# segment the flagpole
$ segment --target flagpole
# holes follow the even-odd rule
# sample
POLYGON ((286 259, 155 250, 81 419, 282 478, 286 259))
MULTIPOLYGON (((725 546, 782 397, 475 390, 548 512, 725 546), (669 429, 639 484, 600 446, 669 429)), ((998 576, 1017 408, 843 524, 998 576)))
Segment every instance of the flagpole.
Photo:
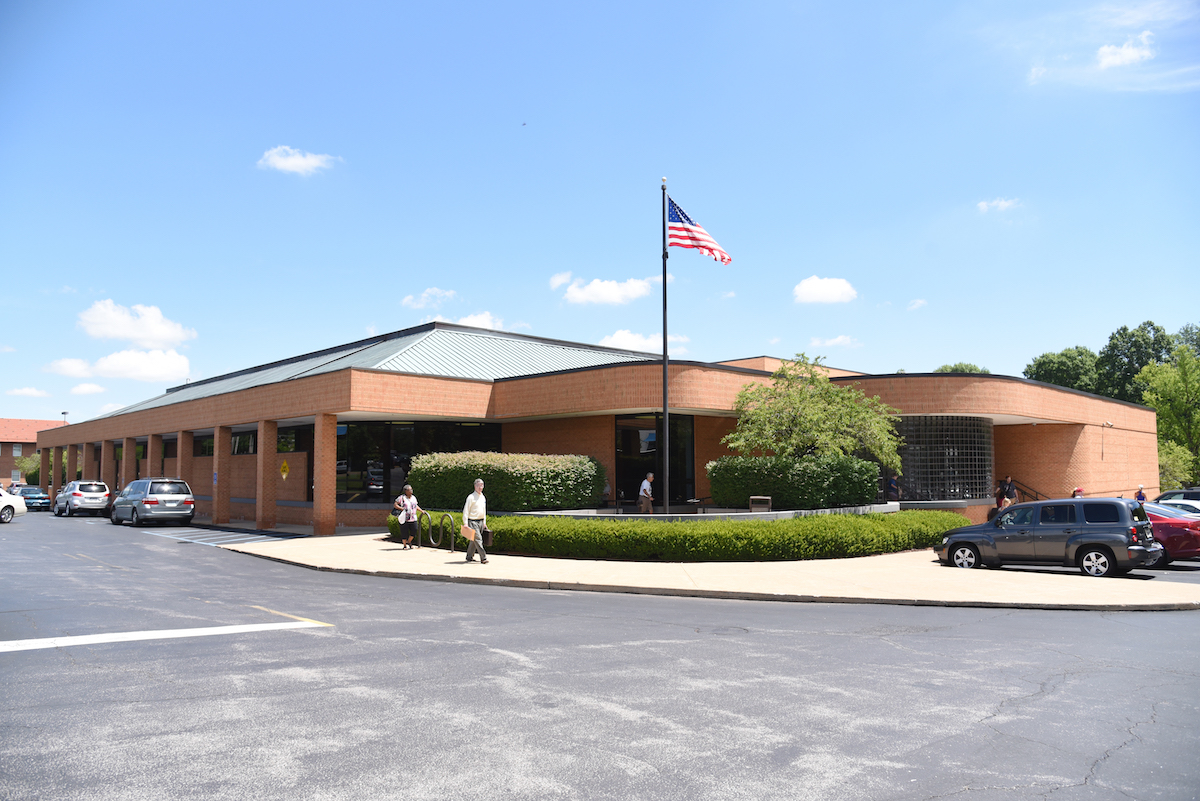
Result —
POLYGON ((662 207, 663 211, 662 234, 662 264, 663 268, 662 281, 663 305, 663 373, 662 384, 663 392, 662 415, 663 435, 661 452, 663 468, 662 485, 663 508, 664 514, 669 513, 670 473, 670 443, 668 393, 668 373, 669 361, 668 357, 667 278, 668 241, 667 236, 667 201, 666 178, 662 177, 662 207))

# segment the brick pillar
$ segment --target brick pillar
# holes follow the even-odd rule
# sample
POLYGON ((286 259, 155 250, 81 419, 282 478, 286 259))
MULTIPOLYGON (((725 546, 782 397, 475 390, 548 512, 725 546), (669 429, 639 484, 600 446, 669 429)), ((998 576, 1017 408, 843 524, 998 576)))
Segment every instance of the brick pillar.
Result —
POLYGON ((39 485, 43 491, 49 492, 49 483, 51 479, 51 473, 50 456, 51 452, 49 447, 43 447, 40 453, 41 460, 39 474, 39 485))
POLYGON ((188 482, 189 486, 193 484, 194 433, 190 431, 179 431, 177 437, 177 450, 176 473, 178 477, 188 482))
POLYGON ((259 421, 257 434, 256 507, 256 528, 263 530, 274 529, 276 522, 277 454, 277 421, 259 421))
POLYGON ((217 426, 214 430, 214 448, 213 461, 214 483, 212 490, 212 524, 227 524, 230 519, 230 500, 232 461, 232 428, 227 426, 217 426))
POLYGON ((56 496, 63 485, 62 481, 63 465, 63 449, 60 445, 53 448, 51 479, 51 486, 48 493, 52 499, 56 496))
POLYGON ((68 446, 67 453, 67 482, 69 483, 76 480, 76 477, 79 470, 79 445, 73 444, 68 446))
POLYGON ((95 461, 95 447, 96 443, 90 442, 84 442, 81 458, 83 474, 83 478, 89 480, 99 480, 99 463, 95 461))
POLYGON ((137 478, 136 438, 130 437, 125 437, 122 441, 122 456, 120 466, 121 477, 120 482, 122 489, 127 486, 137 478))
POLYGON ((336 505, 337 417, 333 414, 317 414, 315 418, 313 469, 314 482, 313 493, 313 520, 314 534, 329 535, 336 533, 337 514, 336 505))
POLYGON ((107 439, 101 442, 101 454, 99 466, 100 479, 108 486, 111 494, 115 497, 123 487, 119 486, 116 473, 115 456, 115 450, 113 441, 107 439))
POLYGON ((163 442, 162 435, 158 434, 151 434, 148 438, 146 451, 147 475, 151 477, 159 476, 163 476, 163 442))

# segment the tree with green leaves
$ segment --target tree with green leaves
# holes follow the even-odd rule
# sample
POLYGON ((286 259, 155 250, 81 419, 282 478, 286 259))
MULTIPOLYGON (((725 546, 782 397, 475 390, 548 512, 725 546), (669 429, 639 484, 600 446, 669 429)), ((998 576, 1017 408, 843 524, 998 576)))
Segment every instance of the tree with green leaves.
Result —
POLYGON ((766 453, 795 456, 837 454, 850 455, 865 451, 893 472, 900 473, 898 449, 902 443, 895 430, 898 411, 881 402, 877 396, 869 398, 857 388, 832 383, 822 367, 820 357, 810 360, 802 352, 792 361, 784 361, 774 373, 771 385, 747 384, 738 394, 735 407, 739 417, 736 429, 721 441, 743 454, 766 453))
POLYGON ((1192 485, 1192 478, 1195 474, 1194 459, 1189 451, 1178 443, 1160 438, 1158 445, 1158 456, 1160 483, 1160 489, 1164 491, 1192 485))
POLYGON ((1123 325, 1111 335, 1107 344, 1099 353, 1096 364, 1096 393, 1120 400, 1141 403, 1145 385, 1139 382, 1138 373, 1147 365, 1169 361, 1174 345, 1174 338, 1162 328, 1149 320, 1132 330, 1123 325))
POLYGON ((1138 382, 1146 386, 1142 402, 1156 410, 1160 440, 1174 442, 1184 447, 1191 455, 1192 466, 1190 480, 1198 479, 1197 468, 1200 464, 1200 359, 1188 345, 1180 345, 1172 352, 1169 362, 1147 365, 1137 375, 1138 382))
POLYGON ((985 374, 991 374, 987 368, 981 367, 971 363, 961 362, 943 365, 932 371, 935 373, 962 373, 985 374))
POLYGON ((1096 392, 1096 367, 1097 355, 1087 347, 1075 346, 1056 353, 1045 353, 1035 358, 1023 371, 1023 375, 1029 379, 1087 392, 1096 392))
POLYGON ((1189 323, 1182 326, 1175 336, 1176 343, 1186 345, 1191 348, 1196 355, 1200 358, 1200 326, 1189 323))

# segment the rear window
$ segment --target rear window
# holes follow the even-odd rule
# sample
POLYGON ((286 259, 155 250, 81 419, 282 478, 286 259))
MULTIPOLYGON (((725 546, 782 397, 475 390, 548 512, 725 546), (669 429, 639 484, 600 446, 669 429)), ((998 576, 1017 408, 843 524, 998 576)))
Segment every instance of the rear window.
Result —
POLYGON ((1120 517, 1118 508, 1115 504, 1109 503, 1084 503, 1084 518, 1087 523, 1116 523, 1120 522, 1120 517))
POLYGON ((78 487, 79 491, 90 493, 102 493, 107 491, 106 485, 99 483, 81 483, 78 487))
POLYGON ((1041 508, 1040 521, 1043 524, 1053 525, 1072 524, 1076 523, 1076 514, 1074 504, 1065 504, 1059 505, 1046 505, 1041 508))
POLYGON ((149 490, 149 494, 154 495, 186 495, 191 493, 186 483, 180 482, 164 482, 151 482, 149 490))
POLYGON ((1147 511, 1142 504, 1135 504, 1130 507, 1132 516, 1135 521, 1148 521, 1147 511))

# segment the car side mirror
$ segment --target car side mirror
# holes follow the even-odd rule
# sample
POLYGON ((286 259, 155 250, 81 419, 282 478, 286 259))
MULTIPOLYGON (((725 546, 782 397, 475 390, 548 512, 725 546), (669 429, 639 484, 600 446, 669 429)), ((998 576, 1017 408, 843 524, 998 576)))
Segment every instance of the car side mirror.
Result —
POLYGON ((992 520, 993 525, 998 528, 1002 527, 1002 519, 998 516, 992 520))

